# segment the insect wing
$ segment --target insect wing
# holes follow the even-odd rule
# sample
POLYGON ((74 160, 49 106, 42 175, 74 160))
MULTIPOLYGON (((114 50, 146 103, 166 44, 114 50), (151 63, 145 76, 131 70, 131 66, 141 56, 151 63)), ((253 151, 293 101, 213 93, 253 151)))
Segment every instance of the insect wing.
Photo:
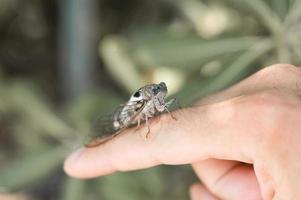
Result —
POLYGON ((86 147, 91 147, 96 146, 95 142, 103 140, 104 138, 108 138, 116 132, 116 130, 114 126, 113 127, 114 118, 115 114, 121 110, 122 110, 123 106, 124 105, 121 105, 117 108, 116 108, 114 112, 108 114, 104 114, 97 117, 92 123, 91 127, 90 132, 86 139, 85 144, 86 147))
POLYGON ((128 125, 133 124, 138 115, 143 109, 145 105, 145 102, 141 101, 130 101, 125 104, 121 105, 111 114, 98 117, 94 122, 92 126, 91 134, 88 140, 88 143, 84 146, 89 147, 94 147, 99 145, 111 139, 119 134, 123 129, 128 127, 128 125), (114 126, 114 122, 118 122, 121 126, 117 128, 114 126))
POLYGON ((128 126, 132 124, 135 124, 137 120, 136 120, 138 115, 139 115, 145 106, 146 105, 146 101, 140 100, 138 101, 131 101, 127 102, 121 111, 116 116, 115 121, 121 122, 124 126, 128 126))
POLYGON ((104 136, 96 137, 91 140, 86 144, 84 145, 88 148, 96 147, 99 146, 99 145, 104 143, 118 135, 119 135, 119 133, 124 129, 121 129, 116 132, 112 134, 104 136))

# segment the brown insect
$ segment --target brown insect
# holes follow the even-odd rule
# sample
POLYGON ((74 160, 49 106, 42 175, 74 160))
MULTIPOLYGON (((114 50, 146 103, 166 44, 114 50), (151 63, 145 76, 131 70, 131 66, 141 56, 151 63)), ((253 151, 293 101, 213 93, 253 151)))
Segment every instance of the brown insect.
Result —
MULTIPOLYGON (((148 131, 146 135, 146 139, 148 136, 150 131, 148 119, 151 118, 157 114, 166 111, 175 119, 169 111, 168 108, 175 100, 174 98, 165 103, 165 98, 167 94, 167 88, 166 83, 162 82, 158 84, 152 84, 142 87, 135 92, 126 103, 121 105, 113 114, 113 119, 110 124, 113 129, 109 135, 106 134, 103 136, 98 137, 89 142, 85 147, 94 147, 99 145, 111 139, 119 134, 123 129, 135 124, 136 124, 138 128, 143 120, 148 127, 148 131)), ((100 122, 100 126, 107 126, 105 124, 103 125, 100 122)))

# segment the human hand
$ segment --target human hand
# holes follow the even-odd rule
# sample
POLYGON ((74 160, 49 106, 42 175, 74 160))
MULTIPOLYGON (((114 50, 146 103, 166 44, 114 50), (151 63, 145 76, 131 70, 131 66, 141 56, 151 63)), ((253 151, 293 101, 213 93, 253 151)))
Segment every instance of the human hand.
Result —
POLYGON ((143 126, 136 131, 129 128, 117 137, 106 143, 95 148, 83 148, 74 153, 66 160, 64 168, 69 175, 81 178, 86 178, 104 175, 117 171, 125 171, 146 168, 161 164, 192 164, 194 170, 205 186, 198 184, 191 186, 191 196, 193 200, 206 199, 301 199, 301 195, 299 191, 301 187, 301 100, 301 70, 293 66, 281 64, 272 66, 262 70, 234 86, 204 100, 194 107, 182 109, 172 113, 178 120, 174 120, 168 115, 164 115, 151 121, 151 134, 147 140, 140 136, 147 132, 147 127, 143 126))

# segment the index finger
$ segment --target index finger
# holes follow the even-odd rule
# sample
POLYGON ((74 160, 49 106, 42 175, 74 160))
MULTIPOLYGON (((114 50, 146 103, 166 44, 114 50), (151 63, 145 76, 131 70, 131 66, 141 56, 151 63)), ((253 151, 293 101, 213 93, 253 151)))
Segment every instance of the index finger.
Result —
POLYGON ((147 125, 143 125, 136 131, 132 129, 125 130, 122 134, 102 145, 95 148, 83 148, 72 154, 66 161, 64 167, 65 171, 70 175, 75 177, 84 178, 94 177, 111 173, 115 171, 121 171, 145 168, 161 164, 183 164, 192 163, 203 159, 212 158, 236 160, 248 163, 252 163, 253 147, 253 140, 250 134, 257 132, 252 125, 254 124, 254 116, 258 115, 254 109, 247 109, 243 104, 247 103, 242 96, 236 98, 213 104, 179 110, 172 114, 178 119, 174 120, 167 113, 158 118, 151 120, 150 127, 150 135, 148 139, 141 137, 147 133, 147 125), (241 105, 245 108, 240 110, 241 105))

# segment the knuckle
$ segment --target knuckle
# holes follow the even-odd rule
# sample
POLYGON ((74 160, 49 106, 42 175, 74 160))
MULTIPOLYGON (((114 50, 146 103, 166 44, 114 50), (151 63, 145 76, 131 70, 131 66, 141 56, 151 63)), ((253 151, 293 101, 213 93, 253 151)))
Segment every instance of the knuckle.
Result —
POLYGON ((262 77, 274 79, 279 77, 283 77, 285 75, 297 76, 297 77, 301 78, 301 72, 300 68, 290 64, 276 64, 264 68, 259 71, 255 74, 255 76, 260 77, 262 77))
POLYGON ((299 71, 299 68, 293 65, 289 64, 276 64, 274 65, 273 65, 266 67, 259 71, 259 73, 264 73, 262 74, 271 73, 282 74, 283 76, 283 73, 288 73, 290 72, 299 71))
POLYGON ((301 112, 300 106, 295 103, 285 96, 278 93, 273 92, 269 91, 254 95, 251 99, 250 104, 250 108, 255 110, 256 120, 257 126, 258 124, 259 137, 258 137, 264 148, 275 144, 279 144, 283 139, 283 137, 286 137, 289 132, 287 129, 288 124, 288 120, 293 118, 300 117, 300 110, 301 112))

